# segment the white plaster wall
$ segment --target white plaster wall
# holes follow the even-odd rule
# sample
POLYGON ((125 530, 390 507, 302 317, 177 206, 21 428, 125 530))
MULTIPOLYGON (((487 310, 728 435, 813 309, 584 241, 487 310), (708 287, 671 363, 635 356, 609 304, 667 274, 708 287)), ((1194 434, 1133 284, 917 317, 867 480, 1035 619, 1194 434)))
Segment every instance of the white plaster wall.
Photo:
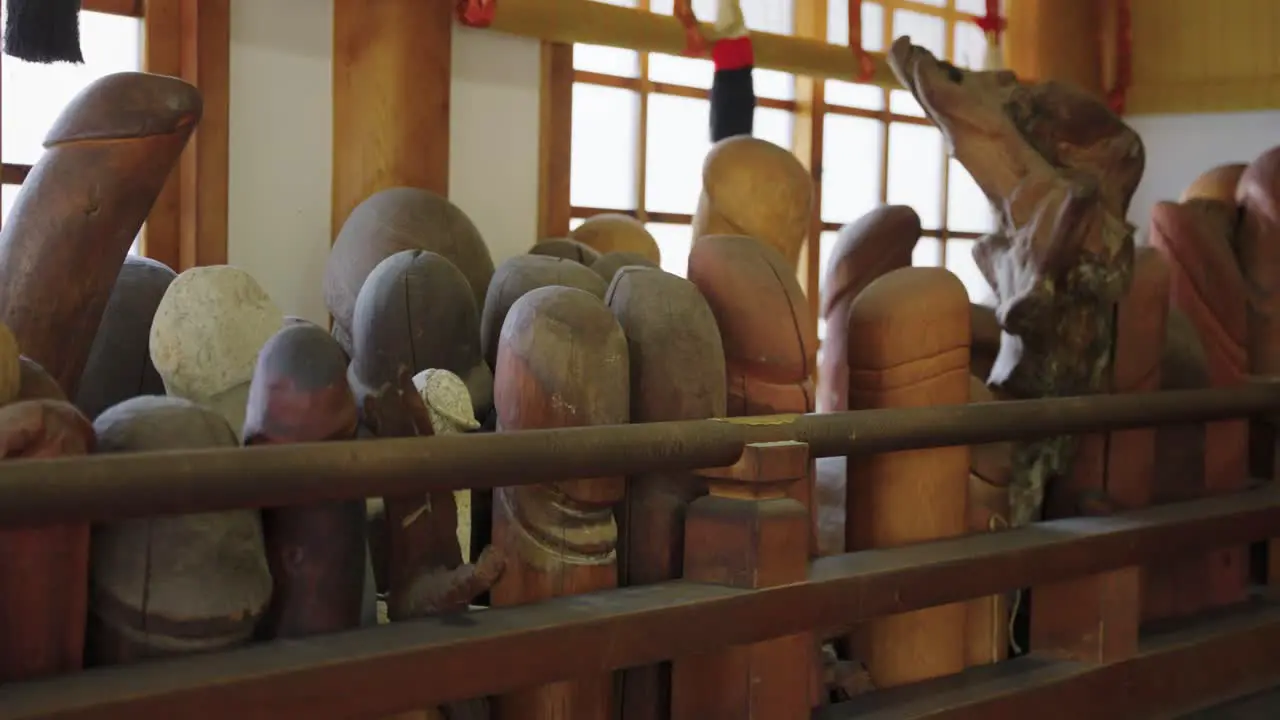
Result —
POLYGON ((1145 234, 1152 206, 1160 200, 1176 200, 1191 181, 1213 166, 1233 162, 1249 162, 1262 152, 1280 144, 1280 111, 1138 116, 1125 119, 1143 137, 1146 153, 1146 172, 1130 206, 1129 219, 1145 234))
MULTIPOLYGON (((232 0, 228 262, 253 273, 286 313, 323 323, 328 319, 320 288, 330 243, 330 200, 332 129, 332 0, 232 0)), ((471 216, 489 244, 496 262, 523 251, 536 239, 540 50, 538 42, 458 27, 453 42, 454 77, 451 101, 450 198, 471 216)))

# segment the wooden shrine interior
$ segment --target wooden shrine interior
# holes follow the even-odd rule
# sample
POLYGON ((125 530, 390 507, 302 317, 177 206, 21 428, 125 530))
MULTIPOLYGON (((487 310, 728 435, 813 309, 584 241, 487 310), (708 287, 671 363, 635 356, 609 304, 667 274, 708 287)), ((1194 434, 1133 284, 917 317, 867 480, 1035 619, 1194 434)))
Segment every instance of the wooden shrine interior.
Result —
MULTIPOLYGON (((1063 342, 1004 362, 1072 365, 1072 349, 1105 355, 1105 376, 1056 395, 1022 376, 1023 394, 969 389, 986 379, 1018 310, 977 311, 947 271, 909 267, 911 249, 853 290, 877 302, 823 296, 817 237, 839 230, 848 257, 897 220, 877 214, 861 234, 824 218, 816 192, 800 246, 751 254, 711 232, 690 260, 689 283, 630 269, 657 263, 641 249, 603 282, 577 265, 504 300, 495 327, 467 340, 468 362, 491 376, 492 404, 557 410, 495 412, 500 431, 476 432, 483 415, 441 431, 441 408, 420 399, 406 377, 377 375, 364 293, 326 275, 326 296, 347 294, 345 316, 334 310, 332 333, 346 354, 330 379, 355 393, 331 427, 278 423, 257 379, 280 369, 258 355, 241 439, 156 451, 126 433, 72 450, 77 425, 45 405, 37 425, 59 449, 31 456, 0 444, 0 597, 56 596, 62 579, 39 568, 91 547, 66 539, 153 518, 347 504, 386 497, 386 522, 406 528, 435 502, 476 514, 461 532, 468 596, 387 603, 381 624, 145 658, 137 638, 90 641, 89 652, 115 666, 44 670, 84 651, 84 628, 63 629, 64 647, 34 647, 25 617, 0 617, 0 720, 297 718, 446 720, 619 720, 1083 718, 1179 717, 1280 687, 1280 451, 1280 352, 1270 351, 1271 290, 1264 272, 1240 271, 1241 372, 1176 386, 1158 351, 1186 294, 1186 269, 1149 248, 1094 243, 1081 267, 1103 255, 1126 276, 1122 292, 1093 296, 1106 345, 1063 342), (1013 466, 1066 437, 1076 464, 1044 500, 1048 519, 1007 530, 1010 499, 974 510, 978 455, 998 446, 1013 466), (711 329, 709 346, 683 336, 665 360, 680 412, 637 401, 638 343, 642 289, 666 298, 669 324, 711 329), (799 377, 748 368, 776 361, 771 344, 742 338, 776 317, 750 316, 746 295, 783 268, 796 322, 765 336, 795 343, 799 377), (558 582, 521 553, 540 543, 519 514, 559 511, 575 576, 558 582), (842 483, 837 549, 826 552, 814 478, 836 458, 842 483), (842 350, 842 393, 815 402, 819 319, 843 326, 820 342, 842 350), (531 338, 552 325, 600 329, 588 347, 566 339, 557 371, 544 371, 531 338), (647 544, 636 486, 659 486, 646 499, 679 504, 667 538, 647 544), (1027 597, 1027 654, 1007 659, 1008 613, 1027 597), (1203 466, 1199 486, 1170 488, 1162 476, 1183 456, 1203 466), (574 394, 569 365, 611 390, 574 394), (699 375, 698 351, 717 355, 711 375, 699 375), (1199 456, 1165 451, 1196 436, 1199 456), (27 571, 39 587, 4 586, 27 571)), ((389 188, 418 188, 449 196, 450 55, 456 3, 443 0, 333 0, 332 233, 338 258, 348 237, 379 224, 378 199, 389 188)), ((143 18, 143 70, 187 83, 145 87, 173 123, 97 169, 134 178, 118 190, 119 217, 145 218, 140 253, 178 272, 227 264, 231 0, 83 0, 84 10, 143 18)), ((700 215, 646 211, 640 162, 638 210, 574 205, 569 194, 574 82, 699 98, 707 91, 649 80, 647 53, 681 54, 685 35, 675 17, 593 0, 498 0, 489 31, 542 42, 537 239, 567 238, 582 222, 628 214, 643 223, 710 224, 700 215), (573 69, 574 43, 641 51, 638 78, 573 69)), ((795 0, 794 34, 753 33, 757 68, 795 74, 794 99, 760 98, 760 106, 794 113, 791 152, 811 182, 821 185, 827 113, 930 126, 956 117, 942 99, 923 116, 896 115, 887 99, 909 57, 872 53, 883 110, 827 106, 824 82, 856 77, 858 56, 826 38, 829 0, 795 0)), ((1006 60, 1025 82, 1063 81, 1099 103, 1118 83, 1117 24, 1108 0, 1010 0, 1006 60)), ((1280 204, 1280 185, 1236 201, 1237 172, 1226 200, 1211 189, 1155 210, 1167 235, 1220 222, 1280 249, 1280 219, 1249 222, 1248 212, 1280 204), (1201 217, 1198 201, 1224 203, 1201 217)), ((75 314, 54 289, 0 266, 0 303, 24 353, 40 341, 58 356, 61 330, 39 330, 37 305, 74 326, 75 314)), ((463 289, 471 324, 488 327, 494 297, 547 269, 536 263, 478 271, 405 256, 404 267, 463 289)), ((1071 335, 1080 303, 1012 251, 989 262, 1024 284, 1044 325, 1071 335)), ((43 368, 63 388, 49 395, 0 394, 0 440, 7 440, 5 409, 75 394, 84 359, 43 368)), ((60 198, 43 165, 3 164, 0 181, 38 197, 60 198)), ((948 229, 944 207, 940 227, 915 227, 913 237, 978 241, 984 234, 948 229)), ((22 245, 9 230, 0 239, 0 260, 52 256, 22 245)), ((75 608, 74 600, 50 600, 32 628, 75 608)), ((647 364, 644 390, 664 399, 663 376, 647 364)), ((1280 161, 1261 159, 1247 173, 1280 177, 1280 161)), ((297 342, 333 349, 291 320, 297 342)), ((154 326, 149 351, 166 384, 179 375, 160 367, 154 326)), ((940 3, 950 23, 970 21, 951 0, 940 3)), ((381 273, 395 249, 377 257, 359 280, 381 273)), ((1135 90, 1127 107, 1152 108, 1155 97, 1135 90)), ((979 145, 957 121, 958 152, 979 145)), ((83 141, 52 136, 49 156, 83 141)), ((438 222, 462 223, 466 215, 449 205, 438 222)), ((960 159, 983 181, 977 153, 960 159)), ((1264 248, 1249 257, 1261 267, 1275 254, 1264 248)), ((84 271, 101 284, 117 269, 84 271)), ((916 95, 932 92, 917 73, 916 95)))

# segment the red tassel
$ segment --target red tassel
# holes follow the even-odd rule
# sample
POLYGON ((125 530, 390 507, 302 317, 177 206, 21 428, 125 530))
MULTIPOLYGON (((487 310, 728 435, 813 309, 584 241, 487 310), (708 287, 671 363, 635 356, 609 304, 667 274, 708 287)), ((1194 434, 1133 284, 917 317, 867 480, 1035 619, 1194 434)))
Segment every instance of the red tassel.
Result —
POLYGON ((486 28, 490 26, 494 18, 497 0, 458 0, 457 9, 457 16, 460 23, 468 27, 481 28, 486 28))
POLYGON ((1113 85, 1107 96, 1109 108, 1118 115, 1122 115, 1126 109, 1127 92, 1131 85, 1132 37, 1130 0, 1116 0, 1115 76, 1113 85))
POLYGON ((1007 22, 1000 12, 1000 5, 999 0, 987 0, 986 5, 986 14, 981 17, 974 16, 973 20, 977 26, 987 34, 992 36, 996 43, 998 43, 1001 35, 1006 26, 1007 22))
POLYGON ((861 0, 849 0, 848 7, 848 24, 849 44, 858 65, 858 71, 855 77, 855 81, 863 83, 868 82, 873 78, 875 69, 873 57, 863 48, 862 39, 862 29, 861 14, 862 4, 861 0))

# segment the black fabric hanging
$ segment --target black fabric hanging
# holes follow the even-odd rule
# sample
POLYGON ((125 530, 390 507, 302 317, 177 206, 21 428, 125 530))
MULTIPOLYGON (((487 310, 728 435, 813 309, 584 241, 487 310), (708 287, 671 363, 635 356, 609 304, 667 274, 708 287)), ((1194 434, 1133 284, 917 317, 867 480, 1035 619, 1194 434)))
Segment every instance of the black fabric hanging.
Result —
POLYGON ((753 80, 754 58, 752 42, 744 24, 738 0, 721 0, 720 13, 716 23, 717 37, 711 50, 715 70, 710 95, 710 134, 713 143, 732 136, 753 134, 756 99, 753 80))
POLYGON ((7 17, 4 32, 4 53, 24 61, 46 64, 58 62, 83 63, 83 56, 81 51, 78 19, 82 0, 6 0, 7 17))

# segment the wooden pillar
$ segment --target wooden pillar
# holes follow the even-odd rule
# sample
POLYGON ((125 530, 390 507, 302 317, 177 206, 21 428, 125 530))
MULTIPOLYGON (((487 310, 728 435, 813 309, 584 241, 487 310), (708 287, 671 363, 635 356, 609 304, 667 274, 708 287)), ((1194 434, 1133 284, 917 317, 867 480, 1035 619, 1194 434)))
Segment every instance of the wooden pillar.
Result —
POLYGON ((199 89, 203 98, 203 117, 180 161, 148 217, 142 248, 144 254, 179 271, 195 266, 227 263, 229 142, 230 11, 230 0, 174 0, 146 3, 144 18, 144 69, 149 72, 180 77, 199 89))
MULTIPOLYGON (((796 110, 793 128, 793 152, 810 173, 814 189, 809 230, 799 266, 799 280, 808 300, 815 329, 820 313, 821 252, 820 247, 823 225, 821 217, 822 192, 821 185, 825 108, 824 89, 826 80, 809 76, 796 76, 796 110)), ((795 36, 822 42, 827 40, 827 0, 795 0, 795 36)))
POLYGON ((451 41, 454 3, 437 0, 334 0, 333 99, 332 236, 336 235, 352 209, 374 192, 390 187, 411 186, 447 195, 448 184, 451 41))
MULTIPOLYGON (((750 444, 733 467, 703 472, 709 483, 709 495, 690 503, 686 517, 684 577, 688 580, 752 589, 802 582, 808 575, 809 511, 802 503, 787 496, 787 487, 806 478, 809 468, 808 445, 794 442, 750 444)), ((805 633, 674 659, 672 666, 672 720, 736 720, 740 718, 808 718, 811 708, 811 681, 817 656, 811 633, 805 633)))
POLYGON ((1100 95, 1104 93, 1101 42, 1104 4, 1090 0, 1006 0, 1007 29, 1004 38, 1005 65, 1023 78, 1038 81, 1052 80, 1066 82, 1100 95))
POLYGON ((573 89, 573 46, 568 44, 543 42, 542 57, 540 107, 539 186, 538 236, 533 242, 568 235, 571 212, 570 186, 571 176, 573 89))

